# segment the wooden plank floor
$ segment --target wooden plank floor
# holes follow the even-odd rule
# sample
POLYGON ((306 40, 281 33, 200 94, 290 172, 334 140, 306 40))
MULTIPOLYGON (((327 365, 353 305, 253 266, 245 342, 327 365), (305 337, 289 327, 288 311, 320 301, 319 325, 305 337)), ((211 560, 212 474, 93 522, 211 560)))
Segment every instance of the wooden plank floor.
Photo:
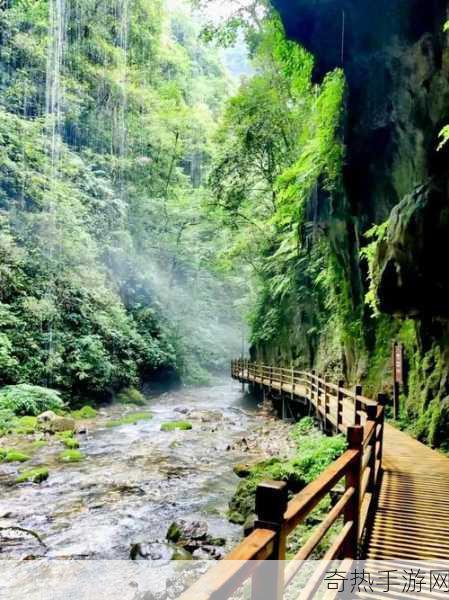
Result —
POLYGON ((449 560, 449 459, 387 424, 385 428, 383 468, 384 472, 380 492, 379 505, 374 518, 372 531, 368 541, 366 554, 369 559, 383 560, 396 559, 417 559, 421 560, 442 559, 449 560))

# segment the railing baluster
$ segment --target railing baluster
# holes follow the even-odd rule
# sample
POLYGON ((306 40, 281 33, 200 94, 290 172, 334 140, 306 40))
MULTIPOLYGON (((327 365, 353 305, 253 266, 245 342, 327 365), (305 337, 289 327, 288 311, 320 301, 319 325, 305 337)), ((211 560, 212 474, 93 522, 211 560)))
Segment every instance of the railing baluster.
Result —
POLYGON ((344 380, 339 380, 338 384, 337 399, 337 427, 339 430, 341 425, 342 427, 343 421, 343 414, 344 384, 344 380))
POLYGON ((355 386, 354 409, 354 422, 357 426, 361 424, 361 418, 360 413, 362 406, 360 401, 358 397, 362 395, 363 391, 363 389, 361 385, 356 385, 358 386, 355 386))
POLYGON ((294 365, 292 361, 291 368, 291 398, 293 401, 295 394, 295 380, 294 365))

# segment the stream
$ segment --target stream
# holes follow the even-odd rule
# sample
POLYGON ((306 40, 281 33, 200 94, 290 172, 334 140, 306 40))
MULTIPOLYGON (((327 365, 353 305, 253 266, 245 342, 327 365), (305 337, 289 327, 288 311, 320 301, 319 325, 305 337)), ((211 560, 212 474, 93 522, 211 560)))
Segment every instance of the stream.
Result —
POLYGON ((210 387, 184 388, 155 396, 147 395, 147 407, 136 409, 115 404, 100 410, 93 427, 77 437, 86 460, 75 464, 61 464, 57 459, 62 447, 56 440, 39 449, 27 466, 46 464, 51 472, 48 480, 40 484, 10 485, 23 465, 2 464, 0 478, 0 527, 19 526, 36 532, 45 543, 46 547, 30 536, 23 535, 0 548, 0 559, 84 559, 128 561, 133 544, 163 542, 170 524, 180 519, 205 522, 210 535, 227 539, 222 552, 229 550, 242 536, 242 528, 229 522, 226 517, 227 506, 239 481, 232 468, 238 462, 251 462, 288 451, 288 425, 257 408, 254 399, 242 393, 240 385, 234 382, 221 382, 210 387), (111 428, 106 426, 108 420, 136 410, 150 410, 153 415, 151 420, 111 428), (189 420, 193 429, 185 431, 161 431, 161 423, 179 419, 189 420))

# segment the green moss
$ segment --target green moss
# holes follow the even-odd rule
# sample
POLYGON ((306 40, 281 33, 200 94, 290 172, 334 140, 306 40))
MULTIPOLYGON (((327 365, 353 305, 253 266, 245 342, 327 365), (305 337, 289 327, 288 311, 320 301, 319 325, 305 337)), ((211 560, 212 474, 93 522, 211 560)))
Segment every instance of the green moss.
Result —
POLYGON ((144 406, 146 403, 145 397, 143 395, 140 391, 133 387, 129 387, 122 390, 117 396, 117 402, 121 404, 129 404, 139 406, 144 406))
POLYGON ((111 420, 106 423, 106 427, 116 427, 124 425, 135 424, 140 421, 149 420, 153 418, 153 414, 146 412, 140 412, 138 413, 134 413, 126 415, 120 418, 121 419, 111 420))
POLYGON ((66 463, 68 462, 72 463, 74 462, 78 462, 82 461, 85 457, 79 450, 73 449, 67 449, 59 455, 59 460, 66 463))
POLYGON ((39 450, 41 448, 47 445, 48 444, 47 440, 41 439, 39 440, 34 440, 34 441, 30 443, 28 447, 33 451, 39 450))
POLYGON ((12 462, 24 462, 29 461, 31 457, 19 451, 15 450, 8 450, 4 456, 2 460, 9 463, 12 462))
POLYGON ((78 419, 92 419, 96 417, 97 415, 97 411, 92 407, 88 405, 84 405, 81 409, 73 411, 72 412, 71 414, 73 418, 78 419))
POLYGON ((49 475, 49 470, 44 467, 37 468, 21 472, 16 479, 16 483, 30 482, 35 483, 40 483, 48 479, 49 475))
POLYGON ((72 437, 66 437, 68 438, 63 438, 62 441, 65 447, 69 449, 78 449, 79 447, 79 441, 76 439, 72 437))
POLYGON ((55 435, 56 438, 62 440, 69 438, 73 438, 75 434, 76 433, 72 430, 65 430, 67 431, 57 432, 55 435))
POLYGON ((31 434, 35 432, 38 426, 37 417, 33 416, 22 416, 18 421, 15 431, 20 434, 31 434))
POLYGON ((192 429, 192 425, 190 422, 184 421, 170 421, 172 422, 167 422, 162 424, 161 427, 161 431, 166 431, 166 432, 170 431, 179 430, 188 430, 192 429))

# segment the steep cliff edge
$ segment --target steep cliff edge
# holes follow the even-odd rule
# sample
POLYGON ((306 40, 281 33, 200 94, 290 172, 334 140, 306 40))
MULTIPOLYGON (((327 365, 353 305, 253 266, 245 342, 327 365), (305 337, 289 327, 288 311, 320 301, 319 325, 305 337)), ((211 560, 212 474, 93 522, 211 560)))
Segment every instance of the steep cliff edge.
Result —
POLYGON ((325 73, 337 67, 343 67, 347 81, 347 105, 344 138, 347 152, 344 173, 345 221, 347 247, 339 253, 352 258, 341 266, 355 307, 362 315, 364 347, 347 370, 348 377, 360 376, 366 379, 374 392, 390 377, 390 348, 394 338, 402 340, 406 346, 409 375, 404 397, 404 417, 414 422, 417 435, 433 444, 442 445, 449 438, 449 271, 445 265, 449 252, 448 148, 437 151, 439 131, 449 120, 449 59, 448 40, 443 28, 448 15, 448 2, 444 0, 378 0, 273 0, 273 5, 279 11, 289 37, 301 43, 316 57, 315 77, 320 80, 325 73), (360 248, 369 244, 364 234, 374 226, 384 224, 377 232, 378 242, 371 247, 371 288, 380 313, 374 320, 363 299, 370 286, 366 264, 360 257, 360 248))

